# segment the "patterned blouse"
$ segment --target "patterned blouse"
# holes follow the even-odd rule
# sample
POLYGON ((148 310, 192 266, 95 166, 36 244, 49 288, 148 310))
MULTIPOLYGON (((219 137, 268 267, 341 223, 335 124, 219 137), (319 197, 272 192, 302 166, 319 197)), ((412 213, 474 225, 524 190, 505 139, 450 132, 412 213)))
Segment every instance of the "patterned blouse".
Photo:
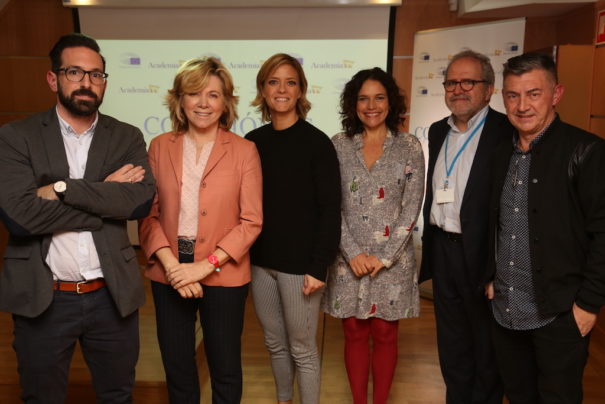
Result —
POLYGON ((322 304, 324 311, 338 318, 356 317, 362 319, 377 317, 388 321, 419 316, 418 274, 415 262, 412 234, 421 206, 424 190, 424 158, 421 145, 417 138, 407 133, 400 133, 396 136, 389 134, 384 142, 383 153, 370 170, 365 165, 362 149, 363 145, 362 135, 358 134, 351 138, 342 133, 332 137, 339 158, 342 181, 342 223, 340 251, 336 261, 329 271, 326 291, 322 304), (347 262, 362 252, 376 256, 385 266, 374 279, 367 275, 357 279, 347 262))

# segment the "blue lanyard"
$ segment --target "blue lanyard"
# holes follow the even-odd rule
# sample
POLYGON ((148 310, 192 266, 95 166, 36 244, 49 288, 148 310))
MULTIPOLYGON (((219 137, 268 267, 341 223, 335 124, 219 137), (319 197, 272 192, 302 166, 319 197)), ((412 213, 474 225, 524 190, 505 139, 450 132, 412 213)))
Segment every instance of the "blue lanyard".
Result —
POLYGON ((450 133, 446 136, 445 145, 445 157, 444 155, 446 174, 446 184, 453 169, 458 159, 470 141, 480 128, 482 128, 485 122, 487 115, 486 115, 473 130, 456 154, 451 164, 448 169, 447 157, 448 153, 447 154, 450 133))

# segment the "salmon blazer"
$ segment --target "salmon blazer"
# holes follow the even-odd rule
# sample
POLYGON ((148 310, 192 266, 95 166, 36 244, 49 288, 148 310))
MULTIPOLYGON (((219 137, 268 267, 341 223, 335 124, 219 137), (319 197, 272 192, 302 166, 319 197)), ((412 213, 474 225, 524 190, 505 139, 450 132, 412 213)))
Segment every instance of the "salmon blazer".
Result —
MULTIPOLYGON (((250 282, 250 266, 249 249, 261 231, 262 221, 262 176, 259 156, 254 144, 229 131, 220 129, 210 155, 200 184, 198 226, 194 255, 196 261, 202 260, 219 247, 228 253, 232 259, 221 267, 221 272, 215 272, 201 281, 205 286, 240 286, 250 282)), ((178 258, 177 243, 178 222, 180 207, 183 160, 183 136, 169 132, 152 139, 149 150, 149 161, 152 171, 156 177, 157 191, 149 216, 139 222, 140 243, 149 261, 145 273, 149 279, 167 284, 164 268, 154 254, 160 248, 169 247, 178 258)))

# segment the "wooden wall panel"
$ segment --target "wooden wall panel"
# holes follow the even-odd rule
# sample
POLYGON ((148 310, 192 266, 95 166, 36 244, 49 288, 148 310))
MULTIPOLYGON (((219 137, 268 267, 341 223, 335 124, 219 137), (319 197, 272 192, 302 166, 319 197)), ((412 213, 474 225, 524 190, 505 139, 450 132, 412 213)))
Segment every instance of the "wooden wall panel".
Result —
POLYGON ((592 104, 590 110, 591 114, 594 115, 605 116, 605 46, 602 46, 595 49, 594 64, 594 75, 592 104))
POLYGON ((595 17, 595 8, 594 4, 587 4, 586 6, 579 8, 561 16, 556 20, 557 30, 556 38, 557 42, 552 45, 575 44, 594 44, 594 26, 590 22, 595 17))
MULTIPOLYGON (((4 113, 0 112, 0 126, 13 121, 18 120, 25 118, 31 114, 21 113, 23 114, 15 113, 4 113)), ((0 228, 0 232, 2 231, 0 228)))
POLYGON ((56 98, 49 88, 46 81, 46 73, 50 68, 50 60, 46 57, 16 57, 0 57, 0 77, 6 78, 2 92, 6 91, 8 95, 0 97, 0 111, 10 111, 13 113, 25 113, 29 114, 45 110, 56 103, 56 98))
POLYGON ((61 0, 10 0, 0 16, 0 56, 46 56, 59 36, 73 31, 73 27, 71 9, 63 8, 61 0))
POLYGON ((409 116, 411 92, 411 86, 413 59, 395 59, 393 62, 393 75, 396 79, 401 91, 405 98, 405 104, 407 108, 407 111, 405 115, 405 120, 403 126, 404 131, 409 131, 409 116))
MULTIPOLYGON (((596 134, 605 139, 605 118, 601 117, 599 118, 591 118, 590 123, 590 127, 589 131, 596 134)), ((605 325, 604 323, 604 327, 605 329, 605 325)))
POLYGON ((526 19, 526 24, 524 40, 524 51, 526 52, 535 51, 551 47, 558 44, 557 37, 557 25, 556 23, 557 19, 553 17, 535 17, 526 19))
MULTIPOLYGON (((595 10, 601 10, 605 9, 605 0, 600 0, 595 3, 595 10)), ((596 25, 596 18, 595 20, 595 27, 596 25)))
POLYGON ((593 77, 593 69, 594 45, 559 45, 557 66, 559 81, 563 85, 565 89, 562 100, 557 106, 557 110, 563 120, 568 123, 579 127, 585 130, 589 130, 590 126, 590 117, 588 111, 590 111, 593 77))

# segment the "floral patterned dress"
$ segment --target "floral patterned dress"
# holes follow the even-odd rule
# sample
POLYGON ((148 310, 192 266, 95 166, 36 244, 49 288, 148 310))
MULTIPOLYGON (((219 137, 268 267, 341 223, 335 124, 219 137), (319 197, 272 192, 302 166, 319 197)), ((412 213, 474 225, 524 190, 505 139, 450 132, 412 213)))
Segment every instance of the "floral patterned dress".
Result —
POLYGON ((370 170, 365 165, 362 149, 363 145, 362 135, 358 134, 351 138, 342 133, 332 137, 340 162, 342 194, 342 223, 340 251, 334 265, 329 269, 327 287, 322 304, 323 310, 335 317, 342 318, 355 317, 361 319, 376 317, 389 321, 419 316, 418 274, 415 262, 412 233, 421 208, 424 189, 424 158, 421 145, 417 138, 407 133, 389 134, 384 142, 383 153, 370 170), (385 265, 373 279, 368 275, 359 278, 355 276, 348 262, 362 252, 374 255, 385 265))

